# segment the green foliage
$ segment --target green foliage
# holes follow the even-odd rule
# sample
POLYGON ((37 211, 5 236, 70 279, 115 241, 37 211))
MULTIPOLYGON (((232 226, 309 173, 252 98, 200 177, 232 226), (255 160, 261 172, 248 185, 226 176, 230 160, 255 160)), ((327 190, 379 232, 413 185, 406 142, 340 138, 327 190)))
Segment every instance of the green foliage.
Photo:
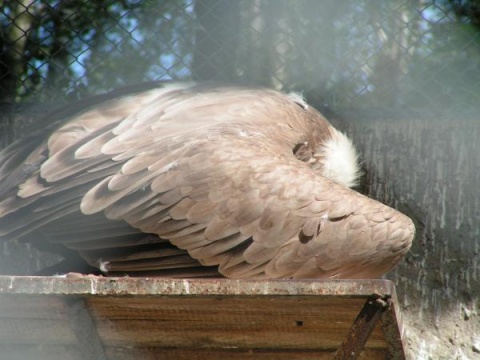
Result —
POLYGON ((129 0, 115 1, 108 0, 94 1, 77 0, 59 1, 40 0, 27 5, 19 0, 10 2, 1 10, 6 17, 0 17, 2 31, 0 35, 1 49, 0 60, 5 66, 0 73, 0 78, 15 77, 14 88, 6 89, 19 101, 23 101, 32 96, 36 96, 37 100, 45 100, 62 92, 68 98, 73 99, 81 97, 85 92, 90 94, 109 90, 129 84, 142 82, 148 80, 187 76, 191 54, 193 33, 192 11, 190 1, 178 1, 174 2, 129 0), (14 37, 10 36, 8 29, 23 27, 19 23, 23 15, 25 25, 19 34, 14 37), (16 55, 21 54, 21 66, 14 69, 15 59, 16 55), (26 41, 21 47, 19 40, 26 41))

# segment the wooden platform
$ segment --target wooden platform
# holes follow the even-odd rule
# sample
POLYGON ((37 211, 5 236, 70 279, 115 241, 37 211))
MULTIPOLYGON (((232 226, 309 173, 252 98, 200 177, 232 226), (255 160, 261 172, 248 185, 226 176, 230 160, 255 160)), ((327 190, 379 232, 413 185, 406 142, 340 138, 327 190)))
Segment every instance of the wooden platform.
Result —
MULTIPOLYGON (((358 315, 372 294, 386 295, 391 305, 381 314, 381 318, 358 359, 405 359, 402 341, 402 329, 394 286, 389 280, 331 281, 253 281, 218 279, 185 280, 154 278, 50 277, 20 277, 0 276, 0 359, 17 360, 140 359, 144 360, 161 359, 331 359, 348 334, 358 315)), ((354 338, 358 331, 353 331, 354 338)))

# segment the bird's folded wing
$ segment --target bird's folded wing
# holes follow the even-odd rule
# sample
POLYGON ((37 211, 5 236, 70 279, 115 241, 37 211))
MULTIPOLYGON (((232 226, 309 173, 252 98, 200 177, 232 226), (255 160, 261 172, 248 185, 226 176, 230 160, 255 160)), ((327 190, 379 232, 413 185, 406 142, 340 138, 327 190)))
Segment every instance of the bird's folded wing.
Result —
MULTIPOLYGON (((282 95, 249 90, 229 92, 221 89, 222 101, 218 101, 215 92, 191 92, 181 89, 155 90, 128 98, 131 103, 112 101, 76 117, 51 135, 47 147, 40 145, 28 178, 20 184, 18 193, 4 198, 0 203, 0 233, 10 232, 17 236, 50 223, 57 223, 80 214, 102 214, 114 221, 123 221, 147 234, 157 234, 162 239, 166 239, 204 265, 218 265, 221 273, 230 277, 266 276, 271 277, 365 277, 380 276, 394 266, 409 248, 414 231, 410 220, 398 212, 323 177, 293 155, 293 146, 304 141, 301 131, 288 123, 302 109, 282 95), (286 124, 278 119, 288 119, 286 124)), ((74 245, 90 262, 101 247, 104 255, 112 254, 110 263, 102 265, 108 270, 132 269, 134 256, 124 249, 129 247, 111 238, 94 242, 87 236, 76 240, 74 245)), ((143 254, 142 270, 155 269, 155 253, 143 254)), ((130 244, 132 252, 143 243, 137 239, 130 244)))
POLYGON ((371 277, 383 274, 396 264, 409 248, 413 235, 413 226, 408 218, 378 202, 363 196, 319 175, 272 139, 251 137, 242 137, 221 133, 204 139, 198 138, 174 149, 165 155, 155 149, 126 161, 119 172, 104 179, 87 192, 82 200, 81 209, 86 214, 102 212, 111 220, 122 220, 146 233, 153 233, 169 241, 205 265, 218 265, 221 273, 230 277, 266 276, 271 277, 371 277))

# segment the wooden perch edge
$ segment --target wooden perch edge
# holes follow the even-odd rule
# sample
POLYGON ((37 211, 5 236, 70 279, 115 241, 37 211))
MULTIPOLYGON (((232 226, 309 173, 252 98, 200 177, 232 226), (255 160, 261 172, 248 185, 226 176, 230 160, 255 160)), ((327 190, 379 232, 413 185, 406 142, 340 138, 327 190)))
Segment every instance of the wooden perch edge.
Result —
POLYGON ((96 360, 113 359, 164 359, 213 359, 218 358, 241 359, 247 358, 264 359, 331 359, 337 350, 336 359, 405 359, 402 324, 394 284, 387 280, 361 280, 307 281, 276 280, 271 281, 215 279, 118 278, 84 276, 68 277, 30 277, 0 276, 0 347, 7 358, 38 359, 96 360), (339 349, 347 340, 356 347, 354 355, 339 349), (381 308, 372 306, 372 298, 375 306, 378 299, 388 299, 388 306, 381 308), (352 331, 356 331, 362 339, 351 338, 352 331), (376 319, 382 326, 375 326, 376 319))

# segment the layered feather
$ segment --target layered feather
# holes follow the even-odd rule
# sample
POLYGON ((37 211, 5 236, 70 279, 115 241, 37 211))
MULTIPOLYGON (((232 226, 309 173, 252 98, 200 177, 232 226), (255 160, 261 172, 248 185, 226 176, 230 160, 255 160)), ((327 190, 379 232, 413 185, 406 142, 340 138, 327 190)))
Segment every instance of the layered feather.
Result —
POLYGON ((335 278, 378 277, 391 269, 408 251, 414 236, 414 228, 410 219, 397 211, 347 188, 357 183, 358 171, 357 156, 349 140, 329 124, 324 117, 297 96, 290 96, 265 89, 186 84, 161 87, 103 102, 74 116, 51 132, 47 138, 36 137, 33 145, 15 144, 0 154, 0 177, 5 184, 0 197, 0 236, 7 238, 34 239, 37 231, 52 244, 61 244, 80 253, 90 264, 108 272, 165 274, 169 276, 203 276, 215 273, 234 278, 254 277, 335 278))

